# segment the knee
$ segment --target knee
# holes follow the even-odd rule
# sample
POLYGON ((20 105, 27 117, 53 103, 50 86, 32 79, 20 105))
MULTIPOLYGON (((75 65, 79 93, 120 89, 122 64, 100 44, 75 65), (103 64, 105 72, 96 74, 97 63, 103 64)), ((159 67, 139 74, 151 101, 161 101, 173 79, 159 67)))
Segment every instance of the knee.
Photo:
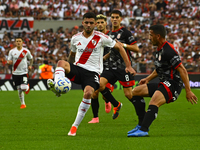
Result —
POLYGON ((85 90, 84 91, 84 98, 87 99, 91 99, 93 92, 92 90, 87 89, 85 90))
POLYGON ((105 84, 101 83, 100 84, 99 91, 103 91, 105 88, 105 84))
POLYGON ((135 87, 132 91, 132 96, 137 96, 141 94, 141 90, 139 90, 136 88, 135 87))
POLYGON ((64 67, 66 66, 68 62, 67 62, 63 60, 59 60, 57 64, 57 68, 58 67, 66 68, 64 67))
POLYGON ((158 107, 159 107, 163 104, 160 104, 160 102, 154 100, 150 100, 149 105, 154 105, 158 107))
POLYGON ((129 99, 130 101, 132 97, 132 93, 128 92, 123 93, 125 94, 125 97, 129 99))
POLYGON ((166 103, 166 102, 165 98, 161 99, 152 98, 149 103, 149 105, 154 105, 158 107, 159 107, 166 103))

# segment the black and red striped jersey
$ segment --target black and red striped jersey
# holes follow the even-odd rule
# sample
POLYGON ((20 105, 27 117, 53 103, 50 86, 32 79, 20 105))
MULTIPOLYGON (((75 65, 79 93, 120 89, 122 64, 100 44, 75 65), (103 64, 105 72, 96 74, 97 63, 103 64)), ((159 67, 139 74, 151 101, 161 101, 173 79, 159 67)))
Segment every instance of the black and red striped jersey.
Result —
POLYGON ((183 84, 183 83, 179 73, 176 69, 180 66, 182 62, 181 61, 178 51, 175 50, 173 45, 170 43, 166 41, 161 47, 157 48, 157 50, 155 54, 155 62, 154 62, 156 69, 156 71, 161 82, 163 82, 170 79, 176 81, 181 87, 183 84))
MULTIPOLYGON (((109 35, 112 39, 117 39, 119 42, 127 44, 132 45, 136 43, 135 39, 132 34, 129 30, 123 27, 121 27, 121 28, 115 31, 110 32, 109 35)), ((118 51, 114 49, 111 50, 110 59, 110 67, 113 69, 118 69, 116 68, 122 69, 126 67, 126 66, 123 59, 120 54, 119 51, 118 51)), ((130 51, 125 49, 127 54, 130 61, 130 63, 132 63, 131 59, 131 55, 130 51)))

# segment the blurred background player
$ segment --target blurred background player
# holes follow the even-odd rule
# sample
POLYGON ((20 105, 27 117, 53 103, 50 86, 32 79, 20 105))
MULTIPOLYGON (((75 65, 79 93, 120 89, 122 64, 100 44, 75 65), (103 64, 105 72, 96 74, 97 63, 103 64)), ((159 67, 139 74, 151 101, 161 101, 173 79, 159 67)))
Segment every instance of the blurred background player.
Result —
MULTIPOLYGON (((92 98, 91 102, 91 106, 93 114, 93 116, 92 120, 87 123, 99 123, 99 119, 98 115, 99 105, 98 97, 99 93, 98 91, 95 91, 92 98)), ((97 30, 107 35, 109 35, 109 31, 107 29, 107 17, 101 14, 100 14, 96 16, 96 24, 97 30)), ((105 47, 104 50, 103 70, 104 68, 103 72, 105 70, 109 70, 109 58, 108 60, 109 55, 108 55, 110 51, 110 49, 109 47, 105 47)), ((109 101, 108 102, 104 96, 103 98, 105 101, 105 109, 106 113, 109 113, 111 110, 111 103, 109 101)), ((113 93, 114 87, 112 84, 108 83, 107 82, 106 87, 110 89, 111 93, 112 91, 113 93)))
MULTIPOLYGON (((139 137, 148 136, 149 127, 153 121, 157 118, 158 112, 158 108, 164 104, 176 101, 182 89, 184 82, 186 92, 186 96, 187 100, 193 104, 197 102, 197 98, 191 90, 190 87, 188 74, 186 70, 181 61, 178 51, 174 49, 174 47, 171 43, 167 42, 165 38, 166 34, 166 28, 162 25, 154 25, 149 28, 150 32, 149 31, 150 37, 150 42, 154 45, 152 46, 157 46, 157 50, 155 56, 155 70, 147 77, 139 81, 139 85, 132 90, 132 93, 134 96, 151 97, 151 98, 147 112, 144 115, 143 120, 141 126, 136 126, 135 128, 128 132, 128 137, 139 137), (158 77, 160 81, 159 83, 148 83, 152 80, 157 77, 158 77)), ((145 110, 145 107, 142 108, 145 110)))
POLYGON ((47 60, 44 60, 44 65, 43 66, 39 68, 38 72, 40 75, 40 77, 38 78, 43 79, 53 79, 53 76, 54 70, 53 66, 49 65, 47 60))
MULTIPOLYGON (((136 71, 132 68, 124 49, 121 45, 117 43, 108 36, 98 31, 94 31, 96 24, 96 16, 93 12, 88 12, 83 15, 83 19, 82 23, 84 30, 73 36, 71 40, 71 51, 69 57, 68 62, 63 60, 58 61, 57 66, 55 71, 55 75, 54 80, 56 80, 61 77, 65 76, 75 83, 81 85, 84 93, 83 98, 79 106, 76 118, 68 134, 70 136, 75 136, 78 127, 85 115, 90 106, 91 102, 91 98, 95 90, 99 89, 99 77, 103 70, 103 49, 105 46, 109 47, 113 47, 119 51, 126 65, 126 71, 134 75, 136 71)), ((49 88, 53 92, 58 96, 61 95, 55 91, 54 85, 54 81, 48 78, 47 83, 49 88)))
POLYGON ((23 90, 27 95, 29 91, 28 76, 28 69, 30 70, 32 69, 33 59, 33 58, 30 52, 27 48, 22 47, 23 43, 23 42, 22 38, 18 37, 15 39, 15 43, 16 47, 10 50, 8 56, 7 63, 14 66, 12 66, 12 71, 13 85, 17 87, 19 98, 21 102, 21 104, 20 108, 22 109, 26 108, 26 107, 23 90), (29 67, 28 64, 28 59, 29 61, 29 67))

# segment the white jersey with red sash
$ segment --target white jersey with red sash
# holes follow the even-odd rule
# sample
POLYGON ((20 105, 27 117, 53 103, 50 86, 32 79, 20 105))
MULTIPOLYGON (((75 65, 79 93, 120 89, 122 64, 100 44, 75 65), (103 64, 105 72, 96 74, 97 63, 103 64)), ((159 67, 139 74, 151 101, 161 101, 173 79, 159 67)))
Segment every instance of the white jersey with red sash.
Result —
POLYGON ((16 46, 15 48, 14 48, 9 51, 8 60, 12 60, 13 61, 12 74, 17 75, 27 74, 28 72, 28 68, 27 59, 31 59, 33 58, 30 52, 27 48, 23 48, 23 46, 21 50, 18 50, 16 46))
POLYGON ((76 52, 75 61, 75 63, 74 64, 83 68, 90 71, 96 72, 99 74, 102 72, 103 68, 103 59, 104 47, 110 47, 112 48, 117 43, 108 36, 102 33, 97 31, 93 31, 93 33, 90 37, 86 38, 83 36, 83 32, 81 32, 73 36, 71 42, 71 50, 72 52, 76 52))

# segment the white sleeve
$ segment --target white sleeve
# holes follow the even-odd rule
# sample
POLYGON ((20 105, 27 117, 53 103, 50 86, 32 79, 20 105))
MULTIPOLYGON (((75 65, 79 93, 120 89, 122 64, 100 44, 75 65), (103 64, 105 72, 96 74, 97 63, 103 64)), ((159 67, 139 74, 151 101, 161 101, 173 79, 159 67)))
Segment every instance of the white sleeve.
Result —
POLYGON ((33 58, 33 57, 28 49, 27 59, 28 57, 29 60, 33 58))
POLYGON ((54 74, 54 70, 53 65, 51 70, 54 74))
POLYGON ((76 47, 73 41, 73 38, 71 41, 71 47, 70 48, 72 52, 76 52, 76 47))
POLYGON ((7 60, 12 60, 12 56, 11 53, 12 55, 12 50, 10 50, 8 56, 7 60))
POLYGON ((103 45, 107 47, 113 48, 115 45, 116 43, 117 42, 108 36, 104 37, 106 36, 102 36, 103 41, 103 45))

